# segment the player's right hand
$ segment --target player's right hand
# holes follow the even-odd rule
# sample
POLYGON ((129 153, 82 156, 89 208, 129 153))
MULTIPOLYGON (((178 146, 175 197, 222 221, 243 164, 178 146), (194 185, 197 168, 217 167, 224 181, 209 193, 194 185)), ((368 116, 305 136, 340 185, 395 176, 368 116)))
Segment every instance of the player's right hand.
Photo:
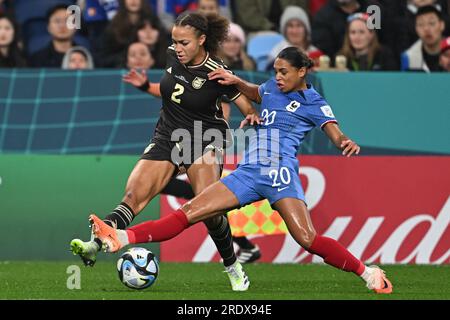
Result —
POLYGON ((122 80, 127 83, 131 84, 136 87, 139 87, 146 83, 148 80, 147 74, 146 70, 141 70, 141 72, 139 72, 135 69, 133 68, 126 74, 122 77, 122 80))
POLYGON ((263 121, 263 119, 258 116, 260 115, 253 113, 252 114, 248 114, 244 120, 242 120, 239 128, 241 129, 245 127, 246 125, 250 125, 252 126, 258 124, 256 125, 260 125, 263 121))
POLYGON ((217 68, 217 69, 213 71, 208 74, 208 79, 211 80, 218 80, 218 83, 222 85, 234 85, 238 83, 239 82, 239 78, 230 72, 222 68, 217 68))

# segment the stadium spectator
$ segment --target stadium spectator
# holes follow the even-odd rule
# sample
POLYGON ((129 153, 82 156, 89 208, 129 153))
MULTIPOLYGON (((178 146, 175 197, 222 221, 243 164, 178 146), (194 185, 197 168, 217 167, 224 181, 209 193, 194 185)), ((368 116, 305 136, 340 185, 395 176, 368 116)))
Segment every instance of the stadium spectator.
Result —
POLYGON ((47 14, 48 31, 53 38, 47 46, 33 54, 30 58, 30 64, 34 67, 48 67, 61 68, 63 57, 68 50, 74 46, 74 42, 73 40, 76 30, 68 28, 66 23, 68 15, 66 9, 67 5, 56 5, 49 10, 47 14))
POLYGON ((280 32, 285 38, 273 48, 269 55, 268 62, 268 69, 273 69, 273 62, 280 52, 287 47, 294 46, 299 48, 308 53, 309 57, 314 60, 315 64, 318 65, 318 60, 323 53, 321 51, 311 44, 311 28, 309 19, 307 13, 302 8, 294 6, 288 6, 281 17, 280 24, 280 32))
POLYGON ((225 17, 231 20, 231 11, 229 1, 213 0, 198 0, 198 10, 200 13, 207 14, 217 14, 225 17))
POLYGON ((94 69, 94 64, 93 59, 91 54, 86 48, 79 46, 75 46, 67 51, 63 58, 62 69, 69 70, 77 70, 94 69))
POLYGON ((395 57, 390 49, 381 45, 379 42, 377 34, 374 30, 370 30, 367 26, 367 20, 369 19, 369 15, 365 13, 357 13, 348 17, 348 26, 343 46, 339 53, 341 55, 346 56, 347 65, 347 69, 351 71, 379 71, 398 70, 399 68, 395 57))
POLYGON ((247 55, 245 51, 246 37, 244 32, 242 28, 238 25, 234 23, 230 23, 230 27, 227 39, 223 41, 221 49, 221 57, 225 64, 232 70, 237 70, 254 71, 256 67, 255 62, 247 55))
POLYGON ((157 0, 157 12, 158 16, 162 21, 165 28, 169 31, 172 29, 174 22, 178 15, 185 11, 196 11, 198 8, 198 4, 197 0, 157 0))
POLYGON ((153 13, 147 1, 141 0, 119 0, 119 10, 106 29, 103 39, 100 57, 101 57, 101 63, 103 67, 121 67, 126 58, 128 46, 137 40, 138 29, 143 25, 146 20, 154 21, 158 21, 158 19, 153 13))
POLYGON ((308 4, 306 0, 233 0, 233 15, 235 22, 241 26, 247 33, 251 32, 268 31, 274 31, 278 28, 280 21, 280 17, 285 8, 291 5, 299 6, 308 11, 308 4))
POLYGON ((126 67, 130 69, 136 69, 147 70, 151 68, 155 65, 155 61, 151 53, 149 48, 146 44, 139 42, 135 42, 130 45, 128 49, 126 67))
POLYGON ((402 54, 401 61, 401 70, 419 70, 427 72, 440 70, 439 64, 440 46, 445 25, 440 12, 435 6, 425 6, 418 9, 416 16, 416 31, 420 39, 410 47, 407 51, 402 54))
POLYGON ((92 49, 94 53, 100 48, 99 45, 101 37, 107 26, 109 22, 115 15, 119 7, 119 0, 78 0, 78 4, 82 9, 82 14, 84 26, 83 27, 85 33, 90 43, 92 49))
POLYGON ((83 15, 86 22, 95 21, 107 21, 112 20, 119 8, 119 0, 78 0, 77 3, 82 9, 83 15))
POLYGON ((310 0, 309 3, 309 11, 311 16, 313 16, 326 4, 328 0, 310 0))
POLYGON ((4 0, 0 0, 0 14, 4 14, 6 11, 6 5, 4 0))
POLYGON ((358 12, 366 12, 368 6, 374 3, 369 0, 329 0, 327 4, 322 7, 313 18, 312 29, 312 43, 333 60, 335 55, 339 51, 343 44, 345 33, 347 26, 347 17, 358 12))
POLYGON ((416 20, 415 18, 419 8, 430 5, 435 6, 438 10, 442 12, 442 18, 445 22, 446 26, 444 33, 444 35, 450 35, 450 19, 447 13, 442 10, 442 5, 438 1, 434 0, 408 0, 404 5, 402 9, 403 13, 398 19, 394 27, 397 32, 394 33, 397 34, 396 46, 395 49, 397 53, 401 53, 406 50, 414 44, 418 39, 418 35, 416 32, 416 20))
POLYGON ((441 43, 440 63, 440 65, 442 69, 442 71, 449 72, 450 72, 450 37, 446 37, 448 38, 442 40, 441 43))
POLYGON ((26 61, 20 47, 20 43, 17 25, 13 18, 7 15, 0 13, 0 68, 9 68, 22 67, 26 66, 26 61))
POLYGON ((138 28, 137 40, 145 44, 149 47, 151 55, 154 59, 154 63, 153 68, 160 69, 165 68, 166 64, 166 55, 167 49, 169 45, 169 37, 164 28, 158 20, 153 19, 153 20, 144 20, 138 28))
POLYGON ((198 0, 198 7, 197 11, 205 15, 212 14, 216 14, 220 15, 219 1, 217 0, 198 0))
POLYGON ((202 3, 209 7, 213 5, 212 2, 218 2, 219 6, 220 15, 225 17, 231 20, 231 9, 230 0, 205 1, 199 0, 152 0, 157 11, 158 16, 161 20, 164 26, 167 30, 171 30, 174 22, 177 16, 181 13, 185 11, 194 11, 198 10, 202 3))
POLYGON ((10 16, 14 17, 14 4, 13 0, 0 0, 0 14, 7 14, 10 16))

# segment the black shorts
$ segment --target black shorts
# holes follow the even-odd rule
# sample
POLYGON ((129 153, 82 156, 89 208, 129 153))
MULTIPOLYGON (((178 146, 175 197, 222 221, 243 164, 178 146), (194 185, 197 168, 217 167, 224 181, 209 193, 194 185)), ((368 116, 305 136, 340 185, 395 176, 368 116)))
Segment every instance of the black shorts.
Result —
MULTIPOLYGON (((217 160, 220 166, 220 170, 222 173, 224 152, 223 147, 215 143, 205 142, 191 143, 187 145, 182 143, 156 137, 151 140, 151 142, 145 150, 140 159, 159 161, 168 161, 174 164, 179 169, 183 168, 187 171, 191 165, 209 151, 214 151, 217 160)), ((175 175, 177 175, 179 171, 175 171, 175 175)))

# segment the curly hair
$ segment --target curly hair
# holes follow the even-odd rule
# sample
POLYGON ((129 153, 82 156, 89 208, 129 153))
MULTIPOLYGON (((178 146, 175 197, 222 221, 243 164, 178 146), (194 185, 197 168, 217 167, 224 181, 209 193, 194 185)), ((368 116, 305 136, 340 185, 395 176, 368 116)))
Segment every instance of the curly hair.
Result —
POLYGON ((227 38, 229 26, 229 21, 225 18, 216 14, 204 15, 200 13, 194 12, 185 12, 178 17, 175 22, 175 26, 190 26, 196 29, 197 38, 204 34, 206 36, 206 40, 204 46, 206 51, 207 51, 214 55, 218 53, 220 46, 221 42, 227 38))

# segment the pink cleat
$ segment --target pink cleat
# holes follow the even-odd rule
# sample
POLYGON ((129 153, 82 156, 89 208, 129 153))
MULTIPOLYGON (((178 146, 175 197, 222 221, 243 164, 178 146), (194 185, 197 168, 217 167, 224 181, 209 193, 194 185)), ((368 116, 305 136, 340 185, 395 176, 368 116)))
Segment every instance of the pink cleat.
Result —
POLYGON ((367 282, 367 287, 375 292, 379 294, 391 294, 393 291, 393 286, 389 280, 387 278, 384 271, 377 266, 370 266, 371 270, 370 278, 367 282))
POLYGON ((96 237, 100 239, 104 245, 105 252, 115 253, 124 247, 124 246, 119 239, 117 235, 117 230, 115 228, 111 227, 104 222, 100 219, 94 214, 89 216, 89 220, 92 227, 92 231, 96 237))

